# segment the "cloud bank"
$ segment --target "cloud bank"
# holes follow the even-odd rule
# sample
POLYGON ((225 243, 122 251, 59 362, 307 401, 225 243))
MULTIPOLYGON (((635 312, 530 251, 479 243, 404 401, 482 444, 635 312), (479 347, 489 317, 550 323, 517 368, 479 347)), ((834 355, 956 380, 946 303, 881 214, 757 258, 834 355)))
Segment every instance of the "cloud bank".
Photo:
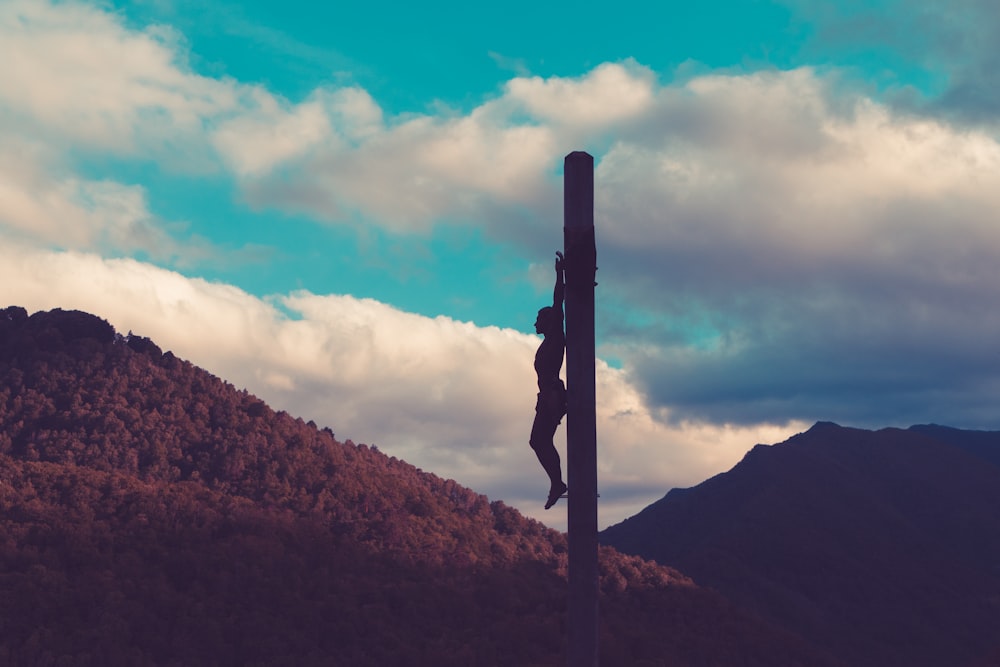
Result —
MULTIPOLYGON (((534 405, 532 357, 539 338, 508 330, 402 312, 372 300, 299 292, 262 300, 231 286, 191 278, 130 259, 107 260, 92 254, 0 249, 0 282, 5 300, 37 309, 73 308, 101 314, 120 331, 149 336, 163 347, 260 396, 276 408, 332 428, 341 437, 377 445, 387 453, 501 499, 554 526, 564 527, 564 515, 540 509, 549 484, 527 443, 534 405)), ((771 442, 806 426, 800 423, 743 427, 666 423, 653 417, 623 372, 599 363, 598 379, 602 526, 625 518, 675 486, 688 486, 739 460, 750 443, 771 442)))

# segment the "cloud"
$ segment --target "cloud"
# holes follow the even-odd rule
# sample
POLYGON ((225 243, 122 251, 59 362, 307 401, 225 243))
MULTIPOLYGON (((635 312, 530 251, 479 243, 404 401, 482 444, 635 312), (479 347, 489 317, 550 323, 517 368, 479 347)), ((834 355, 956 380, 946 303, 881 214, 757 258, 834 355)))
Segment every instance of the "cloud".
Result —
MULTIPOLYGON (((541 510, 548 483, 526 441, 533 413, 535 379, 531 363, 539 339, 514 331, 410 314, 369 299, 298 292, 262 300, 229 285, 192 279, 130 259, 108 260, 89 254, 0 248, 0 303, 22 305, 32 311, 57 307, 81 309, 107 318, 117 329, 151 337, 156 343, 267 400, 272 406, 332 428, 340 437, 376 444, 383 451, 505 501, 554 526, 564 527, 563 514, 541 510)), ((624 519, 677 485, 690 485, 736 462, 754 443, 781 440, 805 425, 737 427, 689 423, 669 426, 651 416, 625 372, 599 364, 598 377, 602 526, 624 519)), ((556 444, 564 451, 562 428, 556 444)))
MULTIPOLYGON (((546 190, 543 179, 557 152, 550 129, 535 123, 508 124, 510 101, 488 101, 466 116, 405 115, 388 119, 367 92, 355 86, 322 85, 301 101, 292 102, 259 86, 198 74, 189 67, 184 38, 170 27, 157 25, 138 30, 127 27, 119 16, 83 2, 52 3, 14 0, 0 7, 0 59, 14 65, 0 70, 0 116, 4 121, 4 134, 28 138, 62 156, 68 169, 92 156, 152 161, 169 171, 198 174, 228 169, 252 206, 306 212, 318 218, 345 221, 362 215, 399 232, 426 231, 438 218, 475 218, 501 201, 504 206, 531 206, 546 190)), ((595 72, 590 88, 609 87, 608 94, 619 93, 626 78, 612 65, 595 72)))
POLYGON ((204 119, 237 106, 240 92, 234 84, 192 74, 184 63, 181 37, 165 26, 152 26, 140 32, 126 28, 116 16, 91 5, 76 2, 54 3, 31 0, 11 0, 0 5, 0 61, 7 63, 0 71, 0 102, 13 123, 52 141, 69 141, 81 147, 130 154, 141 152, 176 150, 180 139, 192 152, 197 147, 204 119))
POLYGON ((961 122, 984 123, 995 127, 1000 113, 1000 55, 995 44, 1000 25, 1000 6, 991 0, 958 0, 945 4, 928 0, 891 0, 879 3, 822 3, 811 0, 785 0, 801 15, 816 26, 809 50, 810 55, 839 62, 858 63, 879 62, 881 66, 877 76, 888 79, 890 87, 901 93, 896 100, 900 105, 935 115, 945 114, 961 122), (915 80, 909 70, 921 70, 915 80), (921 92, 914 96, 914 86, 921 92))
MULTIPOLYGON (((490 104, 468 116, 452 118, 421 116, 399 119, 383 128, 371 121, 362 134, 349 122, 345 139, 337 135, 288 168, 243 183, 248 201, 261 207, 272 205, 308 213, 320 219, 343 221, 359 214, 399 233, 425 232, 439 219, 476 219, 493 206, 513 207, 533 205, 545 188, 545 175, 553 154, 553 140, 548 128, 526 125, 509 127, 481 117, 492 113, 490 104)), ((373 119, 381 115, 375 106, 364 114, 373 119)))
POLYGON ((318 142, 326 141, 331 138, 332 130, 329 120, 320 102, 316 100, 304 102, 292 109, 283 108, 276 99, 260 91, 257 95, 258 107, 251 113, 239 116, 223 122, 213 134, 212 139, 215 146, 238 176, 245 177, 271 170, 287 160, 301 156, 318 142))
POLYGON ((487 53, 499 69, 511 71, 520 76, 527 76, 530 74, 529 69, 523 59, 510 57, 492 50, 487 53))
POLYGON ((614 222, 600 229, 603 279, 635 320, 615 323, 607 342, 634 372, 654 404, 671 408, 673 416, 750 424, 761 419, 829 419, 880 426, 935 419, 974 426, 991 425, 989 388, 1000 375, 1000 366, 992 363, 991 340, 1000 332, 992 304, 998 300, 1000 237, 994 221, 1000 198, 995 182, 1000 169, 1000 145, 991 134, 900 112, 857 94, 849 96, 812 70, 698 78, 661 94, 656 114, 602 156, 596 178, 600 188, 598 220, 614 222))
MULTIPOLYGON (((182 246, 165 233, 159 222, 149 209, 145 190, 142 186, 122 184, 111 180, 86 179, 74 174, 49 150, 32 142, 0 135, 0 235, 39 245, 55 247, 131 253, 142 252, 161 261, 176 257, 182 246)), ((185 248, 189 255, 199 252, 193 244, 185 248)))
POLYGON ((249 132, 256 141, 246 142, 246 119, 237 119, 221 130, 234 139, 215 142, 232 163, 240 164, 239 150, 265 154, 279 153, 288 140, 286 128, 308 113, 313 128, 324 124, 314 113, 323 109, 330 131, 303 136, 300 160, 264 160, 241 173, 254 176, 243 183, 248 201, 259 207, 273 206, 306 212, 318 218, 341 222, 359 214, 399 233, 424 232, 442 219, 489 225, 499 237, 523 237, 523 211, 527 209, 557 215, 558 190, 553 178, 560 157, 588 139, 588 133, 605 134, 643 115, 653 104, 654 76, 647 68, 627 62, 602 64, 583 76, 572 78, 517 77, 508 82, 500 96, 482 103, 467 114, 449 115, 412 114, 389 118, 362 89, 316 90, 309 100, 283 111, 285 120, 265 117, 266 133, 249 132))
MULTIPOLYGON (((165 25, 136 30, 125 26, 120 16, 88 3, 12 0, 0 5, 0 105, 0 235, 39 245, 120 254, 138 254, 163 262, 190 266, 217 253, 203 238, 181 238, 186 226, 161 219, 150 210, 146 186, 122 179, 122 171, 106 166, 118 159, 129 165, 155 163, 163 171, 202 174, 219 169, 220 157, 212 148, 211 135, 233 118, 259 118, 286 104, 259 87, 198 75, 188 67, 183 37, 165 25)), ((304 132, 288 122, 277 134, 288 145, 287 135, 304 132)), ((242 155, 236 171, 253 170, 252 156, 242 155)), ((308 121, 308 105, 298 114, 308 121)))
POLYGON ((168 25, 152 25, 139 30, 126 26, 121 16, 88 3, 12 0, 0 6, 0 59, 9 65, 0 70, 0 115, 7 131, 65 151, 100 156, 113 155, 142 161, 155 160, 167 169, 185 173, 208 173, 225 166, 241 177, 274 168, 334 136, 330 122, 337 121, 339 133, 364 134, 378 111, 362 91, 350 88, 328 91, 321 89, 296 105, 258 85, 245 84, 230 78, 200 75, 190 66, 184 37, 168 25))
POLYGON ((584 77, 569 78, 555 77, 548 78, 519 76, 506 84, 505 97, 520 106, 535 119, 557 125, 584 126, 604 129, 608 126, 640 115, 652 105, 654 98, 654 77, 651 71, 630 61, 625 63, 605 63, 596 67, 584 77))

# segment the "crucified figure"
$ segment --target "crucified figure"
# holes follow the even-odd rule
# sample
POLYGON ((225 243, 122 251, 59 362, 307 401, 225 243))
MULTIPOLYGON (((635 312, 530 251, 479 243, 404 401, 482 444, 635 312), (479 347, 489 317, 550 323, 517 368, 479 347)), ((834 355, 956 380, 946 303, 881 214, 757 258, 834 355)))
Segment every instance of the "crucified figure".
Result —
POLYGON ((563 327, 564 271, 564 255, 556 251, 555 271, 556 276, 552 306, 540 308, 535 324, 536 332, 544 337, 535 355, 534 366, 537 376, 538 390, 534 421, 532 427, 529 442, 550 480, 550 489, 544 509, 550 509, 567 490, 567 486, 562 479, 560 458, 553 441, 556 430, 567 410, 565 386, 559 376, 563 361, 566 340, 563 327))

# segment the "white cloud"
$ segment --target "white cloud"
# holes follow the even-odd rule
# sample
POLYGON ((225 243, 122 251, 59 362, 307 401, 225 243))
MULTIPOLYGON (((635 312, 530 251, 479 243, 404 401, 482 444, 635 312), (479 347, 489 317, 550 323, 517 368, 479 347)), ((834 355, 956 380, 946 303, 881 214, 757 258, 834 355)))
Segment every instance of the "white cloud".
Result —
POLYGON ((583 126, 604 130, 610 125, 634 118, 649 110, 655 98, 655 81, 652 71, 633 62, 623 63, 603 63, 584 76, 575 78, 549 77, 518 77, 507 83, 505 97, 523 108, 534 118, 553 125, 583 126))
MULTIPOLYGON (((553 154, 553 138, 548 128, 532 126, 506 126, 481 119, 492 111, 488 106, 466 117, 437 119, 426 115, 402 120, 383 128, 373 122, 361 126, 347 121, 349 142, 335 138, 315 148, 300 162, 289 166, 292 176, 282 171, 275 180, 265 177, 246 183, 249 201, 261 206, 274 205, 305 211, 320 219, 341 218, 345 211, 356 211, 390 229, 405 232, 426 230, 440 218, 476 218, 493 205, 522 206, 534 203, 545 189, 545 176, 553 154)), ((380 116, 374 107, 366 111, 372 117, 380 116)))
POLYGON ((36 244, 75 249, 101 249, 123 252, 143 251, 159 259, 169 258, 177 252, 178 245, 163 232, 148 207, 145 189, 137 185, 127 185, 109 180, 94 180, 81 178, 65 168, 51 151, 37 144, 0 135, 0 233, 36 244))
POLYGON ((960 228, 993 245, 996 240, 987 212, 1000 204, 1000 190, 991 186, 1000 165, 1000 144, 989 134, 954 127, 939 121, 897 115, 866 98, 837 99, 821 79, 808 69, 790 72, 696 79, 687 85, 683 95, 667 90, 655 118, 648 121, 640 136, 620 141, 603 156, 598 173, 605 219, 617 221, 606 230, 615 242, 688 254, 696 244, 699 262, 711 264, 713 252, 730 253, 735 247, 747 252, 747 269, 754 269, 761 260, 801 262, 856 261, 859 254, 871 263, 882 262, 885 248, 902 251, 909 242, 900 232, 931 233, 950 246, 960 228), (899 214, 899 206, 926 207, 923 214, 908 220, 899 214), (928 213, 945 214, 953 204, 952 214, 929 219, 928 213))
MULTIPOLYGON (((53 308, 80 309, 106 317, 117 329, 151 337, 159 345, 264 398, 274 407, 330 427, 341 437, 376 444, 387 453, 506 501, 554 526, 564 526, 561 510, 545 512, 540 508, 548 483, 527 443, 534 406, 533 354, 539 339, 512 331, 402 312, 375 301, 343 296, 322 296, 301 292, 280 297, 280 305, 297 316, 290 320, 274 303, 253 297, 232 286, 188 278, 132 260, 106 260, 90 254, 42 252, 10 247, 0 250, 0 304, 22 305, 30 311, 53 308)), ((667 426, 652 417, 624 372, 601 365, 598 379, 602 526, 621 520, 677 485, 690 485, 736 462, 754 443, 778 440, 801 428, 801 424, 736 428, 690 424, 667 426)))
MULTIPOLYGON (((246 123, 290 106, 263 89, 196 74, 187 66, 182 38, 165 25, 136 30, 126 27, 120 16, 97 5, 71 1, 13 0, 0 4, 0 120, 0 234, 44 246, 129 254, 139 252, 163 262, 188 263, 211 253, 208 242, 176 239, 172 234, 185 226, 166 223, 150 211, 146 186, 121 178, 124 170, 106 166, 108 158, 156 164, 166 171, 202 173, 218 168, 219 158, 211 149, 210 137, 215 128, 235 117, 246 123)), ((270 164, 296 152, 297 145, 316 139, 316 132, 308 129, 311 107, 306 103, 272 137, 270 164)), ((236 165, 241 172, 258 168, 244 145, 236 165)))
POLYGON ((340 218, 354 211, 397 230, 425 230, 440 216, 474 216, 497 202, 524 204, 536 202, 555 150, 551 130, 536 124, 507 124, 510 112, 489 101, 467 116, 443 117, 413 115, 387 119, 376 102, 361 87, 318 87, 304 101, 291 102, 261 87, 197 74, 188 66, 182 38, 164 25, 134 31, 116 15, 85 3, 15 0, 0 6, 0 60, 11 65, 0 69, 0 135, 25 137, 65 157, 113 154, 140 161, 155 160, 169 170, 200 173, 225 165, 240 182, 251 205, 306 211, 320 218, 340 218))
POLYGON ((128 30, 115 15, 91 5, 75 2, 54 3, 34 0, 11 0, 0 5, 0 63, 0 102, 20 125, 53 141, 68 140, 82 147, 128 153, 140 151, 175 149, 179 138, 186 137, 189 147, 197 146, 205 118, 237 107, 239 92, 236 85, 192 74, 181 61, 180 39, 166 27, 151 27, 143 31, 128 30))
MULTIPOLYGON (((633 63, 607 63, 578 78, 516 78, 508 83, 501 97, 487 101, 464 115, 410 115, 388 120, 364 91, 316 91, 314 97, 334 101, 325 105, 334 131, 326 141, 314 145, 298 164, 288 164, 271 179, 260 169, 246 185, 249 200, 259 206, 273 205, 307 211, 318 218, 339 219, 354 210, 395 231, 424 231, 441 218, 482 223, 489 219, 503 233, 517 209, 552 209, 556 191, 551 175, 563 155, 589 139, 587 133, 603 133, 649 111, 653 103, 654 87, 652 72, 633 63), (362 119, 372 119, 360 124, 351 102, 356 102, 362 119), (341 140, 341 132, 352 141, 341 140)), ((267 142, 256 141, 254 151, 268 152, 267 142)))
POLYGON ((289 109, 267 93, 257 90, 254 96, 257 106, 254 111, 223 122, 211 137, 215 147, 238 176, 245 177, 268 171, 291 159, 301 157, 318 143, 331 140, 333 136, 329 118, 320 100, 310 100, 289 109))

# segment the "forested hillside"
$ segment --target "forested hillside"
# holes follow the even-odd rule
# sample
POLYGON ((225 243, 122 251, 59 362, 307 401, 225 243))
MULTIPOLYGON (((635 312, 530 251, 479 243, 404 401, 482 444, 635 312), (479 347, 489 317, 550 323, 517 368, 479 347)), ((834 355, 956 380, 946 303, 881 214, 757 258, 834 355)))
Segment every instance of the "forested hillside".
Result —
MULTIPOLYGON (((0 311, 0 598, 0 665, 559 665, 564 663, 566 537, 462 486, 291 417, 137 336, 120 336, 103 320, 81 312, 28 312, 14 306, 0 311)), ((601 548, 602 663, 610 665, 835 665, 823 653, 696 585, 677 571, 601 548)))

